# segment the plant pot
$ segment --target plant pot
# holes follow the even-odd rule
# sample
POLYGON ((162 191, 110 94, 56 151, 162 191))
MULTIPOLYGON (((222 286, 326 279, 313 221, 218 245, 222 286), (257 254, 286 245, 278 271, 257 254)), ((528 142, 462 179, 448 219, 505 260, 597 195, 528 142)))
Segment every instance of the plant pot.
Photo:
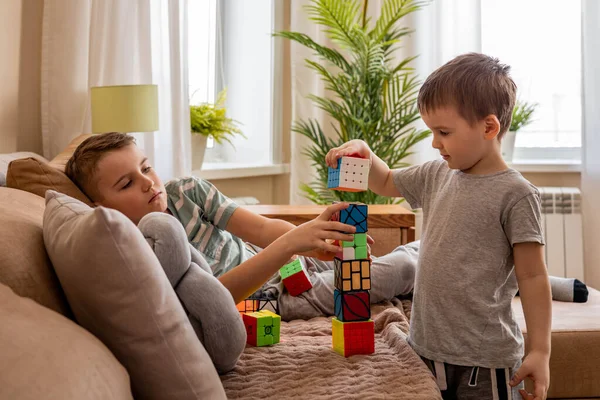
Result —
POLYGON ((207 136, 199 134, 192 133, 191 141, 192 155, 192 171, 201 170, 203 162, 206 149, 207 141, 207 136))
POLYGON ((513 158, 515 143, 516 136, 516 132, 512 131, 508 131, 502 139, 501 146, 502 156, 506 162, 512 162, 513 158))

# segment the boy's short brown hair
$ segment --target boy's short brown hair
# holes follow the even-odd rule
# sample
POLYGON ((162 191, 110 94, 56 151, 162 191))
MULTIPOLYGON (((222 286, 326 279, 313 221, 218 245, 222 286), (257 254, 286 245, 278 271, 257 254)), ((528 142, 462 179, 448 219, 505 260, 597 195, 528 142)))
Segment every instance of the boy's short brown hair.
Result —
POLYGON ((94 180, 94 175, 99 161, 109 152, 120 149, 135 143, 135 139, 128 134, 116 132, 94 135, 82 142, 76 149, 66 164, 65 173, 92 201, 100 200, 94 180))
POLYGON ((471 124, 492 114, 496 115, 500 123, 499 140, 506 133, 510 126, 516 98, 516 86, 509 74, 510 66, 500 63, 498 59, 480 53, 468 53, 455 58, 433 72, 426 80, 419 91, 418 100, 418 108, 421 113, 426 113, 442 107, 454 106, 460 115, 471 124))

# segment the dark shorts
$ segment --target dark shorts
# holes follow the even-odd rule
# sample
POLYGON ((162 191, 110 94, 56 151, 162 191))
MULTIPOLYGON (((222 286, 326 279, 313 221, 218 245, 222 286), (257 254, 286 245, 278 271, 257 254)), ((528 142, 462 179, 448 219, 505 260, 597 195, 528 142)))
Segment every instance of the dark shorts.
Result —
POLYGON ((508 384, 513 374, 519 368, 520 363, 511 368, 497 369, 491 369, 474 366, 462 366, 449 364, 441 362, 437 362, 421 357, 436 379, 444 400, 460 400, 464 399, 491 400, 521 400, 518 390, 523 388, 523 384, 513 388, 508 384))

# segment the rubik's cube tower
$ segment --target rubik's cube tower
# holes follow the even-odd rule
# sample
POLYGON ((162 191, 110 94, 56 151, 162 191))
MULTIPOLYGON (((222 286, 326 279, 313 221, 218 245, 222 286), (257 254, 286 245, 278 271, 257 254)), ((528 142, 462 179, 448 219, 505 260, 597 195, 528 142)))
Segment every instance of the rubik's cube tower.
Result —
MULTIPOLYGON (((374 324, 370 317, 371 259, 367 245, 367 227, 368 205, 359 203, 351 203, 349 207, 336 213, 331 219, 355 226, 356 230, 352 241, 343 241, 337 244, 343 249, 334 259, 334 273, 335 285, 334 298, 335 316, 332 321, 332 334, 333 350, 346 357, 357 354, 372 354, 374 350, 374 324)), ((342 157, 338 162, 338 169, 329 168, 329 187, 336 190, 355 191, 367 190, 368 186, 369 161, 364 159, 349 157, 342 157)))

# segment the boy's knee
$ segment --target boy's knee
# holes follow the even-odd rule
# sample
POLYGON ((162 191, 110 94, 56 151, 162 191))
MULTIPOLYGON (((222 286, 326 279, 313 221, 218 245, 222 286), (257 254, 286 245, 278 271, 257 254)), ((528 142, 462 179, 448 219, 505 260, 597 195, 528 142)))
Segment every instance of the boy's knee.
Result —
POLYGON ((179 221, 168 214, 159 212, 154 212, 146 215, 142 218, 138 224, 138 228, 141 230, 145 237, 150 238, 156 241, 170 241, 187 243, 187 239, 184 228, 179 221))
POLYGON ((138 227, 146 239, 162 266, 172 286, 175 286, 189 267, 191 260, 191 256, 186 234, 182 225, 173 217, 165 213, 156 212, 148 214, 142 218, 138 224, 138 227))

